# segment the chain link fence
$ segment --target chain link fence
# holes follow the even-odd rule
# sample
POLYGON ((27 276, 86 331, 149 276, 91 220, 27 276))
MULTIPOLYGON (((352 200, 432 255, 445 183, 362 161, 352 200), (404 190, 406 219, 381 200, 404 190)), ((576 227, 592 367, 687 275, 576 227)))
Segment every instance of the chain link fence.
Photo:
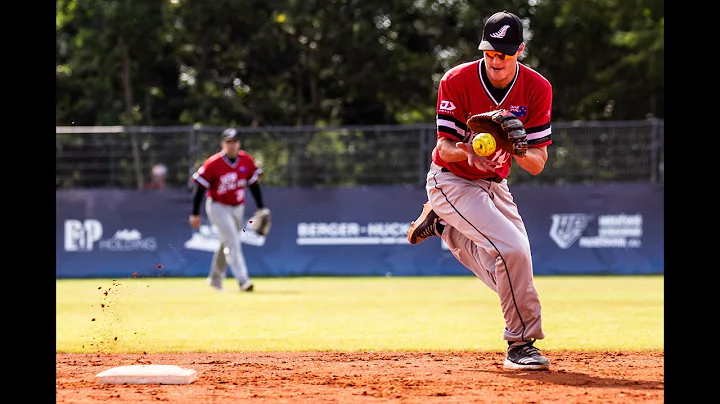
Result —
MULTIPOLYGON (((436 141, 436 129, 434 124, 410 125, 322 127, 275 127, 237 128, 241 134, 242 148, 251 154, 264 172, 262 185, 285 187, 343 187, 385 185, 424 186, 431 153, 436 141)), ((220 134, 226 127, 197 126, 142 127, 104 126, 56 126, 56 188, 145 188, 150 186, 153 166, 162 165, 166 169, 165 186, 173 188, 190 187, 189 177, 207 157, 220 150, 220 134)), ((533 176, 514 165, 508 178, 511 184, 557 185, 579 183, 588 184, 638 182, 664 183, 664 120, 650 119, 641 121, 575 122, 553 122, 553 143, 549 148, 549 161, 541 175, 533 176)))

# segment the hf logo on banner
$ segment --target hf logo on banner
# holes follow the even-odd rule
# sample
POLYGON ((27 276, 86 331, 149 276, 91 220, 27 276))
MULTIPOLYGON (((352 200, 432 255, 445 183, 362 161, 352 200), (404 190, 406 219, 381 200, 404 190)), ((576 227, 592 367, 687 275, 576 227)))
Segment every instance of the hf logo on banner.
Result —
POLYGON ((589 216, 585 214, 554 214, 552 217, 552 223, 549 235, 561 249, 566 249, 572 245, 582 234, 589 222, 589 216))
POLYGON ((577 241, 580 248, 638 248, 642 246, 641 239, 643 232, 643 219, 641 214, 627 215, 623 214, 611 215, 599 215, 597 219, 598 231, 597 236, 588 236, 582 237, 591 220, 591 215, 574 212, 573 214, 553 214, 551 227, 549 233, 550 238, 562 249, 567 249, 577 241))

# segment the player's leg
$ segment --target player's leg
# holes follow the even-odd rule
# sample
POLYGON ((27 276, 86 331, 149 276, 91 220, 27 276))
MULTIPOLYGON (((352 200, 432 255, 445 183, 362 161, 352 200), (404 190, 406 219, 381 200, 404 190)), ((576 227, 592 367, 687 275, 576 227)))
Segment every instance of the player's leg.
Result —
POLYGON ((507 219, 511 221, 526 238, 528 237, 526 228, 517 206, 508 187, 507 182, 499 183, 494 190, 495 197, 493 201, 498 209, 507 219))
POLYGON ((532 370, 549 370, 550 363, 534 346, 535 339, 543 339, 539 298, 533 284, 530 248, 524 226, 515 224, 520 215, 512 214, 513 208, 507 201, 513 201, 506 185, 481 181, 475 186, 451 179, 444 182, 438 180, 437 186, 428 192, 434 210, 447 223, 441 236, 457 259, 466 266, 498 294, 505 322, 503 339, 509 341, 504 366, 509 369, 532 370), (508 213, 512 220, 507 218, 504 213, 508 213))
POLYGON ((549 363, 533 345, 535 339, 545 338, 541 328, 540 306, 539 300, 532 281, 532 263, 527 232, 505 181, 500 184, 484 180, 470 181, 442 171, 433 163, 427 177, 427 195, 433 211, 444 224, 438 232, 456 258, 498 294, 506 324, 504 337, 509 343, 505 366, 514 369, 549 369, 549 363))
POLYGON ((525 234, 496 207, 494 199, 507 197, 495 182, 483 181, 469 181, 455 177, 445 181, 438 174, 436 185, 429 190, 429 197, 435 212, 452 227, 459 231, 449 233, 443 237, 447 244, 456 247, 450 250, 477 275, 487 266, 489 271, 494 272, 496 287, 506 324, 505 337, 508 341, 527 341, 544 338, 541 326, 539 298, 533 287, 532 266, 529 242, 525 234), (478 251, 463 240, 463 236, 471 240, 482 251, 478 251), (472 258, 476 258, 474 265, 472 258))
POLYGON ((222 290, 223 281, 226 275, 227 265, 224 251, 225 247, 223 242, 220 242, 218 248, 213 253, 208 278, 208 283, 213 287, 217 289, 222 290))
POLYGON ((477 247, 475 243, 452 226, 446 225, 441 236, 442 240, 446 243, 450 252, 455 256, 457 260, 467 268, 492 290, 497 292, 497 288, 495 274, 495 261, 493 257, 483 249, 477 247))
MULTIPOLYGON (((223 290, 223 281, 226 275, 227 266, 224 251, 224 244, 221 238, 218 248, 213 253, 213 254, 207 279, 208 284, 212 287, 218 290, 223 290)), ((212 199, 206 197, 205 206, 206 213, 211 223, 217 227, 217 220, 211 211, 210 207, 213 203, 212 199)))
MULTIPOLYGON (((246 222, 244 218, 245 204, 234 207, 232 212, 234 221, 234 227, 238 237, 237 248, 237 262, 235 271, 242 275, 235 276, 239 281, 239 286, 242 291, 246 291, 248 292, 253 291, 254 287, 253 283, 249 276, 249 272, 247 266, 244 255, 240 235, 243 230, 245 222, 246 222), (238 277, 243 275, 243 278, 238 277)), ((233 266, 231 266, 231 270, 233 270, 233 266)))
MULTIPOLYGON (((514 260, 508 262, 507 280, 497 293, 503 293, 508 299, 513 298, 519 313, 519 319, 524 327, 521 332, 505 330, 505 338, 510 341, 525 341, 545 338, 542 326, 541 306, 539 296, 534 284, 532 257, 528 235, 523 221, 506 182, 492 185, 494 197, 493 201, 496 208, 517 230, 515 234, 513 244, 518 248, 512 249, 513 253, 510 258, 514 260)), ((486 235, 492 238, 494 233, 487 230, 486 235)))
MULTIPOLYGON (((440 236, 447 245, 449 249, 458 260, 494 291, 497 291, 494 276, 495 258, 483 249, 477 247, 474 241, 464 235, 454 227, 447 225, 447 222, 439 217, 436 210, 452 215, 456 214, 450 203, 440 190, 444 187, 459 187, 476 186, 473 182, 442 171, 440 167, 433 163, 428 173, 426 186, 428 201, 424 207, 421 215, 413 224, 421 222, 420 226, 416 226, 414 233, 412 224, 407 239, 414 245, 411 235, 429 234, 440 236), (434 202, 436 209, 431 209, 434 202), (433 223, 422 223, 424 221, 433 223)), ((418 237, 417 242, 424 240, 418 237)))
POLYGON ((224 252, 225 246, 223 242, 220 242, 218 249, 214 251, 211 263, 211 270, 210 274, 214 277, 225 278, 227 269, 227 264, 224 252))
POLYGON ((213 217, 219 233, 221 242, 224 246, 223 252, 228 266, 236 280, 241 284, 246 283, 249 279, 240 248, 239 234, 235 222, 234 211, 236 207, 216 203, 212 203, 208 205, 208 215, 213 217))

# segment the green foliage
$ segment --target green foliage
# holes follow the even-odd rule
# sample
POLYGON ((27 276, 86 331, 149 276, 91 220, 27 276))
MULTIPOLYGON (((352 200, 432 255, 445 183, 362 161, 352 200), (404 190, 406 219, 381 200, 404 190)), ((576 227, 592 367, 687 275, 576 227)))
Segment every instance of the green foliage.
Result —
POLYGON ((662 0, 644 0, 629 2, 610 0, 543 0, 535 7, 530 27, 534 36, 527 49, 533 61, 553 84, 554 93, 553 116, 555 120, 620 120, 643 119, 654 116, 660 118, 664 117, 664 9, 662 0))
POLYGON ((217 0, 211 1, 123 0, 58 0, 56 4, 56 125, 178 125, 195 124, 228 126, 363 125, 433 122, 437 82, 444 71, 458 63, 480 57, 477 47, 484 19, 496 10, 507 9, 527 20, 527 51, 520 60, 541 72, 554 84, 554 120, 625 120, 664 116, 664 10, 662 0, 623 2, 616 0, 470 1, 386 0, 351 1, 347 0, 217 0))

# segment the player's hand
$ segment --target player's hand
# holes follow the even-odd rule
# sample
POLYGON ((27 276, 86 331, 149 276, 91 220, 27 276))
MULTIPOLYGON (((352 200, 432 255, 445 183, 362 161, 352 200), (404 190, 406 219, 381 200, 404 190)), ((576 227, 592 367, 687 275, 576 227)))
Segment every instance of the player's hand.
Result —
POLYGON ((198 215, 190 215, 189 218, 189 224, 192 229, 196 230, 200 228, 201 222, 201 217, 198 215))
POLYGON ((494 171, 502 166, 502 165, 490 159, 490 158, 477 155, 474 150, 471 143, 457 142, 455 145, 466 153, 467 159, 468 164, 477 168, 484 171, 494 171))

